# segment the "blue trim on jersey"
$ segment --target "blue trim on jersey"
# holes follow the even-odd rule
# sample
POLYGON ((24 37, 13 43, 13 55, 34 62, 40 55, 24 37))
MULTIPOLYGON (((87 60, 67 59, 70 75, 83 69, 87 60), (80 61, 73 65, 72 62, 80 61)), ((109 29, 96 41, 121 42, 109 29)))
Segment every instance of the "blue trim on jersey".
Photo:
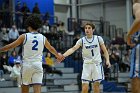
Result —
POLYGON ((25 38, 22 48, 22 58, 24 55, 24 45, 26 44, 27 40, 27 34, 25 34, 25 38))
POLYGON ((85 37, 85 39, 88 43, 92 43, 94 40, 94 36, 91 37, 93 38, 91 42, 88 41, 87 37, 85 37))
MULTIPOLYGON (((139 59, 139 78, 140 76, 140 57, 139 59)), ((140 55, 140 45, 138 43, 139 47, 139 57, 140 55)))
POLYGON ((25 34, 25 39, 23 43, 23 45, 25 45, 27 40, 27 34, 25 34))
POLYGON ((93 81, 93 79, 91 80, 81 79, 82 81, 86 81, 94 83, 94 82, 99 81, 104 79, 98 79, 93 81))
POLYGON ((100 46, 100 44, 99 37, 97 35, 98 42, 100 46))
POLYGON ((45 45, 44 37, 45 38, 43 35, 43 45, 45 45))
POLYGON ((82 40, 82 48, 83 46, 83 38, 82 40))
POLYGON ((136 47, 134 47, 131 52, 131 65, 130 74, 130 78, 133 78, 135 73, 135 64, 136 52, 136 47))
POLYGON ((104 75, 102 62, 101 61, 101 65, 100 63, 101 67, 102 78, 103 80, 104 75))
POLYGON ((31 85, 42 85, 42 83, 31 83, 33 84, 28 84, 31 85))
POLYGON ((24 55, 24 46, 22 46, 22 59, 24 55))
POLYGON ((133 72, 133 78, 135 76, 136 64, 136 51, 137 51, 135 46, 134 55, 134 60, 133 58, 134 62, 133 61, 134 65, 133 72))
POLYGON ((21 71, 20 69, 21 77, 21 84, 23 84, 23 79, 22 74, 23 70, 23 66, 21 66, 21 71))
POLYGON ((83 81, 87 81, 91 82, 91 80, 81 79, 83 81))
POLYGON ((38 32, 29 32, 32 34, 38 34, 38 32))

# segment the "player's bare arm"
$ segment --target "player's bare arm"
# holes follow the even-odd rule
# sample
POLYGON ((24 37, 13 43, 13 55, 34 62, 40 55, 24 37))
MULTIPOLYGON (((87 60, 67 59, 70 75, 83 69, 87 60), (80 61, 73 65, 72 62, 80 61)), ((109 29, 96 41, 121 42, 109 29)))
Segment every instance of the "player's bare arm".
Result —
POLYGON ((46 38, 45 42, 45 46, 50 52, 56 56, 59 60, 60 61, 64 60, 64 56, 57 52, 53 46, 51 46, 51 45, 46 38))
POLYGON ((135 20, 131 28, 127 34, 127 44, 132 47, 136 45, 132 43, 131 39, 133 34, 137 32, 138 30, 139 32, 140 26, 140 20, 135 20))
POLYGON ((24 35, 20 35, 18 39, 11 43, 1 48, 0 47, 0 52, 3 52, 8 51, 8 50, 16 47, 23 43, 24 39, 25 39, 25 35, 23 34, 24 35))
POLYGON ((111 67, 111 65, 109 59, 109 55, 107 50, 105 46, 105 44, 101 44, 100 46, 104 54, 104 56, 106 60, 106 65, 109 67, 107 68, 111 67))
POLYGON ((140 27, 140 3, 134 3, 133 6, 133 12, 135 16, 135 19, 130 29, 127 34, 127 44, 132 47, 133 47, 134 45, 136 45, 131 42, 131 38, 133 34, 139 31, 140 27))
POLYGON ((76 45, 66 51, 63 55, 66 57, 70 55, 76 51, 76 50, 80 48, 80 45, 76 44, 76 45))

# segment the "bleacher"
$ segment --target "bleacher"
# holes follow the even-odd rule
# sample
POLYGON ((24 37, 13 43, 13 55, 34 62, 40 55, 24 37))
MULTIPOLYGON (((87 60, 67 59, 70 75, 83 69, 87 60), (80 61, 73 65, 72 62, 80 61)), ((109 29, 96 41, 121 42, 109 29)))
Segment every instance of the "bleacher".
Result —
MULTIPOLYGON (((59 63, 61 64, 57 64, 55 67, 63 72, 63 75, 61 76, 53 74, 55 75, 44 74, 47 75, 46 81, 46 85, 44 85, 46 86, 42 85, 42 93, 47 93, 45 92, 50 93, 80 93, 79 88, 77 84, 77 77, 78 73, 74 73, 74 72, 73 68, 66 68, 64 67, 64 63, 59 63)), ((15 85, 16 83, 12 80, 10 79, 9 74, 5 74, 7 75, 4 75, 4 78, 7 80, 5 81, 0 82, 0 93, 20 93, 20 88, 19 88, 15 85)), ((30 93, 34 92, 33 91, 32 87, 31 86, 30 93)), ((101 89, 103 88, 101 84, 101 89)))
MULTIPOLYGON (((63 73, 63 75, 61 76, 54 74, 55 75, 44 74, 46 78, 43 79, 42 92, 43 93, 80 93, 78 85, 77 76, 81 71, 82 66, 81 60, 75 60, 70 57, 66 59, 64 63, 58 64, 55 66, 57 70, 61 70, 63 73)), ((106 41, 106 37, 107 38, 111 40, 112 38, 116 37, 117 33, 121 33, 121 36, 125 35, 124 34, 122 29, 117 29, 115 25, 108 23, 110 22, 104 21, 101 25, 101 20, 97 20, 97 21, 94 20, 78 19, 79 23, 80 21, 83 22, 90 21, 95 23, 96 27, 100 29, 96 29, 96 33, 103 36, 106 41), (100 32, 102 31, 103 33, 100 32)), ((20 93, 20 88, 16 87, 16 82, 12 81, 9 76, 9 74, 5 74, 4 77, 7 80, 5 81, 1 81, 0 84, 0 93, 20 93)), ((117 87, 126 88, 128 88, 129 93, 130 91, 130 82, 129 78, 128 73, 116 73, 111 73, 112 78, 115 76, 118 76, 112 80, 109 80, 109 82, 116 84, 117 87)), ((55 48, 59 50, 59 46, 57 46, 58 42, 60 46, 63 46, 63 48, 61 51, 62 53, 73 45, 73 35, 74 34, 69 34, 64 37, 63 44, 59 43, 62 41, 58 41, 57 44, 55 43, 51 45, 56 46, 55 48)), ((70 31, 71 31, 70 33, 72 33, 72 24, 68 22, 69 26, 68 25, 68 29, 71 29, 70 31)), ((18 29, 20 33, 21 34, 25 32, 25 30, 23 29, 18 29)), ((104 86, 102 85, 101 84, 101 89, 103 93, 109 93, 103 91, 104 86)), ((73 18, 69 18, 67 19, 71 21, 69 22, 72 22, 73 18)), ((112 93, 125 93, 123 92, 109 92, 112 93)), ((34 92, 33 91, 31 87, 30 92, 30 93, 34 92)), ((1 42, 0 45, 1 46, 2 46, 1 42)), ((82 58, 77 58, 80 59, 82 58)), ((9 28, 8 29, 9 31, 9 28)))
MULTIPOLYGON (((80 93, 78 85, 77 77, 78 73, 74 73, 74 68, 68 68, 64 67, 64 63, 59 63, 61 64, 56 64, 55 67, 63 72, 63 74, 64 75, 60 76, 56 74, 52 75, 53 74, 45 74, 46 76, 47 77, 42 80, 45 81, 45 85, 42 85, 42 93, 47 93, 45 92, 50 93, 80 93)), ((9 92, 14 93, 19 93, 20 89, 21 88, 19 88, 15 85, 16 83, 10 79, 9 74, 5 74, 4 77, 7 80, 5 81, 1 81, 0 84, 0 89, 1 93, 11 93, 9 92)), ((118 79, 115 81, 107 81, 110 83, 116 84, 116 87, 119 88, 127 88, 130 93, 130 85, 129 76, 128 78, 129 73, 118 73, 118 79)), ((112 93, 114 92, 109 92, 105 92, 107 91, 102 89, 105 87, 102 83, 101 85, 101 89, 103 93, 112 93)), ((32 87, 30 90, 30 93, 32 93, 32 87)), ((118 93, 125 93, 127 92, 119 92, 118 93)), ((116 93, 117 93, 118 92, 116 92, 113 93, 116 93)), ((111 90, 111 87, 110 88, 111 90)))

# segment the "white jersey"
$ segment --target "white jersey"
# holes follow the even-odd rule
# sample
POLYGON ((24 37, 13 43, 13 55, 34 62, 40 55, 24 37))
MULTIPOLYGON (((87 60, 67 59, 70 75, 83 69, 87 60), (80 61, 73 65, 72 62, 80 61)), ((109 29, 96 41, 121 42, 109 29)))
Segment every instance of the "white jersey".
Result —
POLYGON ((33 33, 26 33, 25 35, 25 39, 23 45, 23 62, 42 62, 42 56, 43 54, 42 53, 44 48, 45 40, 46 39, 42 34, 35 32, 31 32, 33 33))
POLYGON ((80 44, 78 45, 82 46, 82 56, 85 64, 86 61, 87 62, 95 62, 99 63, 102 62, 100 50, 100 45, 104 43, 104 42, 101 36, 93 35, 94 36, 90 39, 89 39, 86 37, 84 37, 78 40, 76 44, 80 44))

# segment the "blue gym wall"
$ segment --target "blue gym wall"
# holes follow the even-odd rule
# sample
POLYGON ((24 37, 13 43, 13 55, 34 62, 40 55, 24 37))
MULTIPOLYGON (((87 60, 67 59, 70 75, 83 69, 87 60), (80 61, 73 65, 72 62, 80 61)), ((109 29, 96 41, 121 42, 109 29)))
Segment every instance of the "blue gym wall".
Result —
MULTIPOLYGON (((29 8, 32 13, 32 10, 34 6, 35 3, 37 2, 41 13, 44 14, 47 12, 50 12, 48 13, 52 16, 54 16, 54 0, 19 0, 15 0, 15 6, 17 2, 18 1, 22 2, 21 3, 21 7, 23 4, 23 2, 25 2, 29 8)), ((50 18, 50 23, 53 24, 54 23, 54 19, 52 18, 50 18)))

